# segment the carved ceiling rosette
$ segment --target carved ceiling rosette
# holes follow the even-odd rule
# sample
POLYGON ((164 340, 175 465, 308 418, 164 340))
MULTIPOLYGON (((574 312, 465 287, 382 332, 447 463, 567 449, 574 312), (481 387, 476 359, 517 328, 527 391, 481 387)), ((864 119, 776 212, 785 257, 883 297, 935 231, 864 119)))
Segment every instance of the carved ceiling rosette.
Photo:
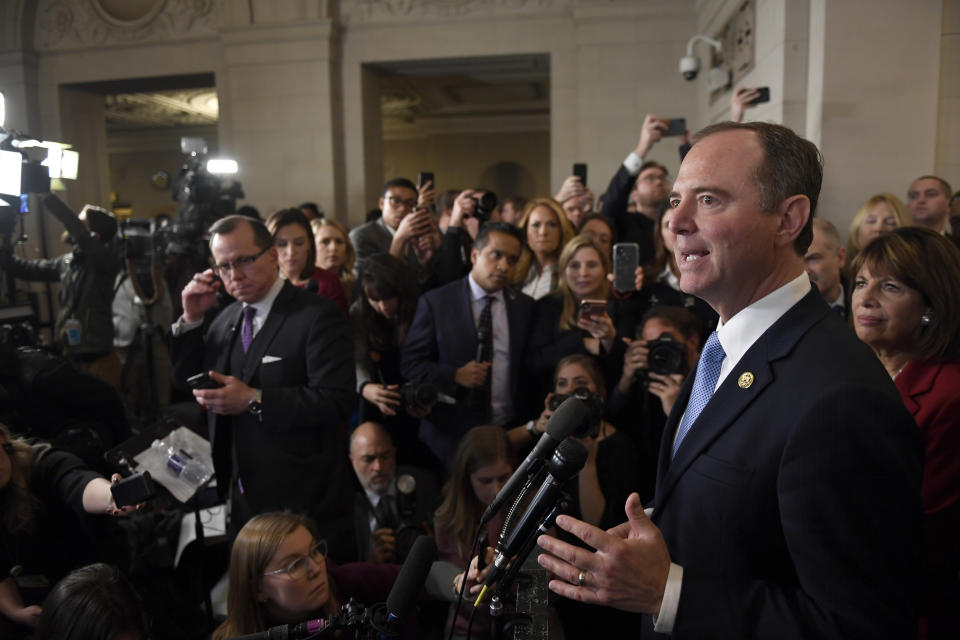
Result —
POLYGON ((191 37, 216 35, 222 18, 224 0, 39 0, 34 38, 38 51, 52 51, 122 44, 176 40, 191 37))

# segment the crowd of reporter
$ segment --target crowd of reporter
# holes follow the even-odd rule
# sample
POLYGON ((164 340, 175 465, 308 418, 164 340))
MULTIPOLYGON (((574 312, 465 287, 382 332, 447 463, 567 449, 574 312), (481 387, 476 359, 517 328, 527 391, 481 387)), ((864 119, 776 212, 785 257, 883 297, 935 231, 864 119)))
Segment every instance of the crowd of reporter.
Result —
MULTIPOLYGON (((159 397, 201 404, 210 420, 195 416, 190 426, 213 441, 218 496, 231 504, 227 610, 213 637, 224 638, 260 631, 271 625, 333 614, 347 598, 384 600, 410 545, 410 532, 435 536, 441 559, 460 570, 451 592, 466 582, 474 595, 486 573, 468 564, 480 514, 543 432, 561 401, 575 395, 592 407, 591 427, 579 435, 588 452, 587 464, 568 485, 570 514, 605 529, 620 523, 627 495, 653 498, 663 428, 718 316, 707 304, 681 291, 666 167, 647 159, 668 125, 652 114, 645 117, 637 143, 598 198, 576 175, 564 180, 558 194, 502 200, 484 188, 437 190, 432 180, 390 179, 382 189, 378 213, 350 230, 309 203, 273 212, 264 223, 255 217, 231 219, 211 229, 212 269, 197 273, 179 296, 183 317, 165 317, 156 330, 172 336, 173 386, 161 380, 159 397), (283 317, 316 318, 335 336, 282 337, 308 352, 302 362, 255 344, 269 339, 270 305, 248 328, 245 310, 265 300, 294 305, 283 317), (634 246, 637 260, 627 287, 613 281, 616 245, 634 246), (185 373, 207 373, 223 389, 188 389, 185 373), (315 491, 343 494, 317 505, 300 487, 307 473, 315 491), (299 453, 322 463, 280 470, 299 453), (270 388, 300 384, 307 392, 272 396, 270 388), (268 435, 244 441, 245 430, 260 430, 268 435), (263 360, 244 364, 248 348, 263 360), (230 312, 231 327, 215 327, 230 312), (324 430, 322 445, 311 433, 324 430)), ((924 438, 926 463, 923 484, 925 538, 923 608, 918 637, 955 637, 960 586, 960 294, 960 199, 940 177, 922 176, 909 185, 905 203, 889 192, 869 196, 854 217, 845 242, 830 223, 815 225, 815 240, 805 258, 811 281, 887 369, 924 438)), ((156 505, 117 508, 110 493, 110 469, 36 439, 28 440, 4 427, 0 429, 0 495, 3 542, 0 623, 6 637, 62 637, 145 638, 159 628, 121 571, 103 561, 130 567, 109 548, 108 517, 136 518, 156 505), (54 631, 75 592, 93 586, 104 603, 97 631, 54 631)), ((438 635, 452 624, 461 638, 467 628, 465 608, 423 605, 418 628, 438 635)), ((109 356, 103 348, 83 357, 58 323, 58 346, 84 370, 109 356)), ((557 606, 567 632, 583 633, 584 611, 571 603, 557 606)), ((99 227, 67 225, 71 233, 106 241, 101 213, 90 210, 99 227)), ((613 635, 637 624, 629 615, 616 615, 594 628, 613 635)), ((36 436, 24 407, 3 417, 13 428, 36 436)), ((739 121, 753 93, 735 94, 731 116, 739 121)), ((28 274, 30 266, 4 252, 4 266, 16 274, 28 274)), ((121 332, 126 302, 113 302, 115 330, 121 332)), ((287 324, 281 333, 313 334, 310 324, 287 324)), ((132 433, 125 424, 111 431, 111 446, 132 433)), ((499 516, 485 526, 492 544, 503 520, 499 516)), ((83 326, 84 336, 98 336, 103 329, 83 326)), ((124 380, 107 374, 106 381, 122 389, 124 380)), ((101 248, 83 237, 88 255, 101 248)), ((4 377, 5 392, 21 374, 4 377)), ((42 277, 59 277, 51 262, 42 277)), ((42 433, 57 443, 55 429, 42 433)))

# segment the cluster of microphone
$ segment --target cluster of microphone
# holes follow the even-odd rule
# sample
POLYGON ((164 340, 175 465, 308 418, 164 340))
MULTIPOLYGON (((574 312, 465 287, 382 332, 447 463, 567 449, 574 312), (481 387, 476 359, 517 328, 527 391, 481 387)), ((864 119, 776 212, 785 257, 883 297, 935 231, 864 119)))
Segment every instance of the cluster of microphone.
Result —
MULTIPOLYGON (((509 501, 512 505, 501 530, 495 550, 495 559, 474 606, 479 606, 489 588, 497 584, 498 594, 509 585, 509 577, 531 552, 538 536, 550 528, 565 498, 564 485, 583 468, 588 456, 586 448, 573 438, 587 433, 590 420, 590 409, 582 400, 570 396, 552 415, 541 438, 484 512, 480 524, 481 530, 509 501)), ((264 631, 243 636, 234 640, 305 640, 341 629, 352 629, 357 638, 394 638, 399 636, 404 622, 416 603, 437 555, 436 543, 429 536, 420 536, 415 542, 384 604, 366 607, 351 600, 336 615, 294 624, 276 626, 264 631)))

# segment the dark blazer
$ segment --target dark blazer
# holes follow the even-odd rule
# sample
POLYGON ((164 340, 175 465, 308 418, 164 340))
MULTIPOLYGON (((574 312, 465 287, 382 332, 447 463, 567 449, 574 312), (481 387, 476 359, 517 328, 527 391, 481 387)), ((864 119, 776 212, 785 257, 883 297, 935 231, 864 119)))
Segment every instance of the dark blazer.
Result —
POLYGON ((916 636, 917 573, 921 548, 920 493, 922 454, 919 433, 878 360, 828 308, 817 290, 812 290, 757 340, 724 380, 671 460, 672 445, 678 422, 687 404, 696 373, 689 375, 667 423, 660 454, 653 521, 661 529, 673 561, 685 568, 673 639, 746 638, 906 638, 916 636))
MULTIPOLYGON (((432 383, 442 392, 457 399, 455 405, 438 403, 420 425, 419 436, 445 464, 449 464, 459 439, 467 430, 484 422, 483 413, 470 409, 469 390, 455 383, 456 368, 476 359, 478 343, 472 309, 469 281, 466 277, 426 293, 421 297, 401 355, 401 371, 406 380, 432 383)), ((510 389, 516 421, 524 420, 531 412, 528 395, 523 393, 523 358, 532 324, 533 298, 507 287, 504 293, 510 336, 510 389)))
POLYGON ((637 180, 637 176, 631 175, 622 163, 608 185, 603 197, 602 215, 614 221, 617 242, 630 242, 639 244, 639 264, 644 265, 651 261, 655 254, 654 236, 655 222, 642 213, 630 213, 627 209, 630 194, 637 180))
MULTIPOLYGON (((330 300, 299 289, 286 282, 246 356, 244 370, 229 372, 254 388, 262 389, 262 422, 248 414, 225 416, 207 413, 218 485, 222 493, 239 477, 249 515, 284 508, 311 514, 321 527, 337 516, 349 520, 352 472, 347 468, 347 444, 345 426, 356 397, 351 335, 345 313, 330 300)), ((208 370, 227 371, 234 342, 238 338, 242 304, 236 301, 216 316, 205 330, 196 329, 171 338, 174 383, 184 387, 186 377, 208 370)))
MULTIPOLYGON (((395 478, 405 474, 413 476, 416 482, 415 495, 415 509, 413 515, 409 518, 404 520, 401 524, 409 524, 424 525, 424 531, 432 530, 432 525, 434 513, 439 504, 440 494, 435 474, 429 471, 415 467, 398 466, 396 470, 395 478)), ((362 488, 354 494, 353 519, 357 551, 356 559, 367 562, 370 558, 371 534, 369 525, 370 513, 370 504, 362 488)))

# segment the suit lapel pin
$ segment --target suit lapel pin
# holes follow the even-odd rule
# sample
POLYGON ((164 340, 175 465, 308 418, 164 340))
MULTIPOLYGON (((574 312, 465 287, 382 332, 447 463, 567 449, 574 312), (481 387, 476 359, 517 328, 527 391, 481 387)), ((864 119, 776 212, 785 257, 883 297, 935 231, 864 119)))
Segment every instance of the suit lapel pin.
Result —
POLYGON ((747 371, 742 373, 739 377, 738 382, 738 386, 743 389, 748 389, 753 383, 755 378, 752 372, 747 371))

